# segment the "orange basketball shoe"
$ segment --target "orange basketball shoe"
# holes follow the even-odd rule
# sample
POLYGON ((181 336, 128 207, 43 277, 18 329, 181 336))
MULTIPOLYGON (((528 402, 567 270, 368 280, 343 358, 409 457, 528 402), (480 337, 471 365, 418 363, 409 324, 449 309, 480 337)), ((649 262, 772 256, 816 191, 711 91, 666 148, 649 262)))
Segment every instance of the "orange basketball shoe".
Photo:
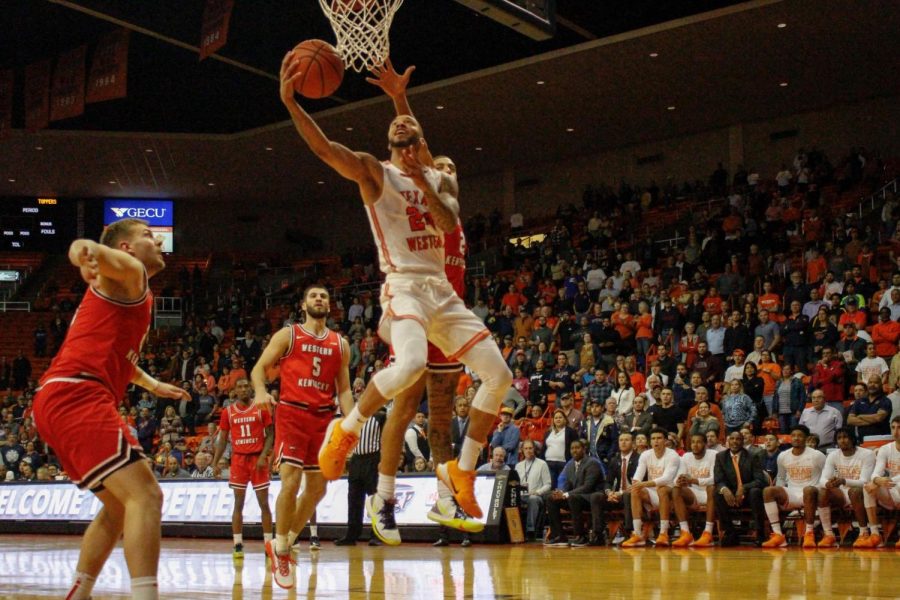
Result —
POLYGON ((787 546, 787 542, 784 535, 773 532, 768 540, 762 544, 761 548, 782 548, 787 546))
POLYGON ((340 425, 344 422, 343 418, 331 420, 326 431, 323 444, 319 451, 318 458, 319 465, 323 478, 329 481, 337 480, 343 473, 348 455, 359 440, 359 436, 352 433, 345 432, 340 425))
POLYGON ((815 549, 816 547, 815 534, 810 527, 805 533, 803 537, 802 548, 805 549, 815 549))
POLYGON ((673 548, 686 547, 693 544, 694 538, 690 531, 683 530, 680 535, 671 545, 673 548))
POLYGON ((706 531, 704 531, 701 535, 696 541, 691 544, 691 547, 698 548, 706 547, 710 547, 714 545, 714 539, 712 534, 706 531))
POLYGON ((819 542, 817 547, 821 549, 826 548, 835 548, 838 546, 836 537, 834 535, 826 534, 819 542))
POLYGON ((478 504, 475 494, 474 487, 476 476, 474 471, 464 471, 459 468, 457 460, 451 460, 438 466, 436 475, 443 483, 449 487, 458 505, 469 515, 477 519, 482 518, 483 513, 478 504))
POLYGON ((670 544, 669 536, 667 532, 661 532, 658 536, 654 542, 656 546, 661 547, 668 547, 670 544))

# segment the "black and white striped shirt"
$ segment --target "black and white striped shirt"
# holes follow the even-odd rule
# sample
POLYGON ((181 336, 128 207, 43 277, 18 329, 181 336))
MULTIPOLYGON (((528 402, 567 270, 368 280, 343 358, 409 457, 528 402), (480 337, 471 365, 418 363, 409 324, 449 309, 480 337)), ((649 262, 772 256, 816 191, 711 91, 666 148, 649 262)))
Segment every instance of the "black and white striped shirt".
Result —
POLYGON ((382 427, 379 421, 375 416, 367 420, 363 426, 360 435, 360 439, 358 444, 354 451, 355 454, 369 454, 377 452, 380 450, 381 435, 382 427))

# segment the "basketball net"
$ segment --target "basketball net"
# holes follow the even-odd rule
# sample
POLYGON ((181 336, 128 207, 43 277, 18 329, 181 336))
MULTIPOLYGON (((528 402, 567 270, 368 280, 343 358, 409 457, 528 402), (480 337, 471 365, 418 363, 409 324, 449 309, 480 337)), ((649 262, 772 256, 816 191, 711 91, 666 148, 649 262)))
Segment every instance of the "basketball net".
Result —
POLYGON ((352 68, 358 72, 362 72, 383 64, 389 55, 389 32, 393 17, 404 0, 319 0, 320 6, 330 22, 337 38, 337 50, 340 54, 346 68, 352 68))

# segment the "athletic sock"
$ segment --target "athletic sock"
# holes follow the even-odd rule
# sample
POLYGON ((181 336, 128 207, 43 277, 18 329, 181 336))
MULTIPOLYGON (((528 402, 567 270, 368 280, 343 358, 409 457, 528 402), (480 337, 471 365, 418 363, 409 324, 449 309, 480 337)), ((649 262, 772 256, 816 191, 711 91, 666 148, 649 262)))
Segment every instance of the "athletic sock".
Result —
POLYGON ((831 519, 831 510, 830 506, 828 507, 819 507, 819 515, 823 530, 825 535, 833 535, 833 529, 831 519))
POLYGON ((318 532, 317 525, 310 525, 310 535, 313 537, 318 537, 318 532))
POLYGON ((386 502, 394 498, 395 494, 396 481, 396 477, 379 473, 377 485, 377 495, 386 502))
POLYGON ((465 471, 472 471, 474 470, 483 447, 483 445, 477 442, 470 437, 466 437, 463 443, 460 454, 458 458, 458 469, 465 471))
POLYGON ((233 541, 234 545, 242 544, 243 543, 242 534, 233 534, 233 541))
POLYGON ((158 589, 157 578, 154 576, 146 577, 132 578, 131 582, 132 600, 158 600, 158 589))
POLYGON ((870 534, 869 533, 869 527, 867 526, 861 526, 859 527, 860 533, 859 532, 860 537, 870 534))
POLYGON ((299 533, 294 531, 289 531, 287 538, 288 542, 288 547, 289 547, 293 546, 296 542, 299 535, 299 533))
POLYGON ((441 479, 437 479, 437 490, 439 499, 445 499, 452 498, 453 496, 452 492, 448 486, 441 479))
POLYGON ((880 535, 880 525, 876 524, 872 524, 870 523, 868 527, 872 535, 880 535))
POLYGON ((272 541, 273 537, 273 534, 271 533, 264 533, 264 542, 268 542, 272 541))
POLYGON ((765 502, 764 504, 766 513, 771 525, 773 532, 779 535, 783 535, 780 523, 780 515, 778 506, 776 502, 765 502))
POLYGON ((641 519, 633 519, 633 534, 642 538, 643 538, 643 524, 641 519))
POLYGON ((668 532, 670 525, 670 521, 666 519, 660 521, 660 533, 663 534, 669 533, 668 532))
POLYGON ((714 529, 714 522, 709 522, 708 520, 705 524, 704 532, 707 533, 712 534, 714 529))
POLYGON ((285 554, 289 552, 290 547, 288 538, 287 534, 275 534, 275 552, 278 554, 285 554))
POLYGON ((688 522, 686 521, 681 521, 680 520, 679 525, 682 535, 690 532, 690 527, 688 522))
POLYGON ((364 416, 359 411, 358 406, 354 406, 354 407, 349 415, 341 421, 341 427, 345 432, 354 434, 358 436, 359 435, 364 424, 369 418, 364 416))
POLYGON ((87 600, 91 595, 92 590, 96 580, 95 577, 83 572, 76 572, 74 578, 72 586, 69 593, 66 597, 66 600, 87 600))

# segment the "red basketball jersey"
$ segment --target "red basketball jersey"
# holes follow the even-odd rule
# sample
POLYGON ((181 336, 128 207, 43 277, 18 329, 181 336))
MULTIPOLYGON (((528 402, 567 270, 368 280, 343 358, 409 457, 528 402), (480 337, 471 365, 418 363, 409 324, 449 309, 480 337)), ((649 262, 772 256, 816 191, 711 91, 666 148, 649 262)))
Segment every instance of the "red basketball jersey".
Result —
POLYGON ((458 221, 456 227, 452 232, 444 234, 445 264, 445 272, 447 277, 457 294, 461 299, 465 298, 466 247, 466 242, 462 226, 458 221))
POLYGON ((270 413, 255 407, 251 405, 245 408, 237 402, 229 406, 222 412, 219 425, 221 429, 231 434, 232 452, 239 454, 259 454, 263 448, 265 437, 265 427, 272 425, 272 418, 270 413))
POLYGON ((327 330, 321 337, 317 337, 307 331, 299 324, 292 325, 291 344, 286 354, 280 361, 280 402, 296 405, 313 410, 335 406, 335 399, 337 388, 337 378, 342 365, 342 354, 343 350, 341 337, 335 331, 327 330))
POLYGON ((62 347, 41 380, 42 385, 51 379, 86 376, 100 380, 119 400, 132 378, 142 344, 149 330, 153 305, 153 296, 148 287, 146 293, 141 299, 130 302, 112 300, 90 286, 73 318, 62 347))

